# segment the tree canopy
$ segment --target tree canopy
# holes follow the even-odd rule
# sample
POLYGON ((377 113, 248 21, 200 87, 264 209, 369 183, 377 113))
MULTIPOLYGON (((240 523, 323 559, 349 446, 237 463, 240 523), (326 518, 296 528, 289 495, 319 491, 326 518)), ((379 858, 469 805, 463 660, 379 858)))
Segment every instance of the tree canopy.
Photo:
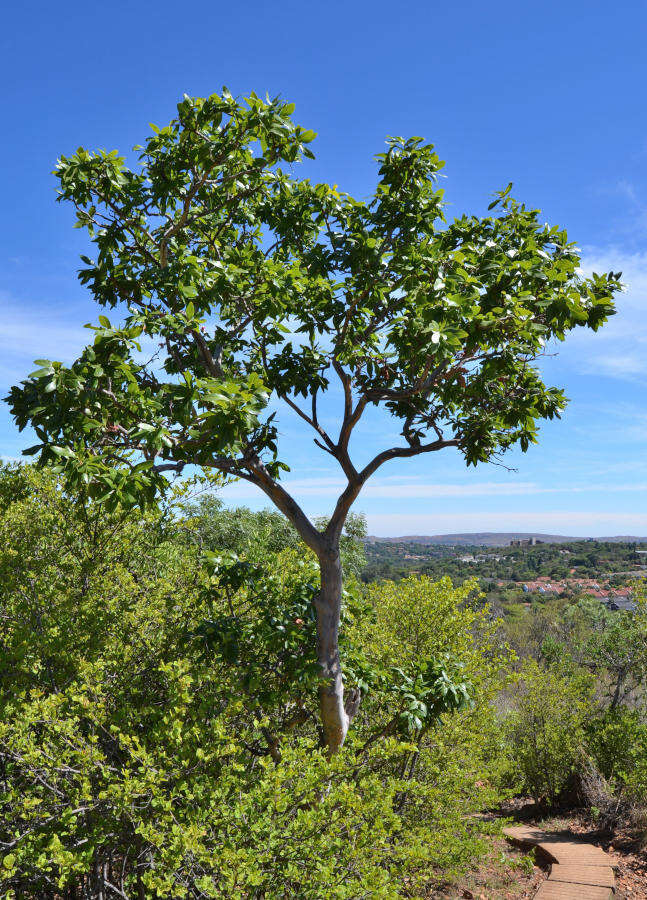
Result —
POLYGON ((270 397, 286 402, 313 431, 317 444, 338 461, 354 491, 386 460, 456 446, 470 465, 490 459, 518 442, 524 449, 536 439, 537 420, 558 415, 565 403, 562 390, 545 386, 534 364, 547 342, 582 324, 596 330, 613 311, 612 296, 619 287, 619 273, 581 277, 578 252, 563 230, 540 223, 539 212, 512 199, 509 186, 490 204, 491 214, 446 221, 438 175, 443 165, 432 146, 419 139, 392 138, 379 158, 379 179, 373 197, 361 202, 331 186, 296 177, 292 165, 309 156, 314 133, 292 124, 293 104, 251 96, 242 104, 225 91, 205 99, 182 99, 176 119, 147 138, 134 171, 117 152, 79 150, 59 161, 60 199, 72 202, 97 251, 93 259, 85 255, 79 276, 100 306, 124 310, 119 325, 100 315, 91 343, 72 367, 45 360, 31 378, 11 391, 10 404, 20 428, 30 422, 41 441, 34 449, 100 497, 126 503, 151 496, 165 474, 191 464, 215 468, 255 482, 282 508, 287 502, 275 486, 289 461, 278 446, 275 410, 269 412, 270 397), (350 436, 368 404, 381 405, 401 423, 403 444, 386 448, 361 470, 355 469, 349 453, 350 436), (330 435, 318 419, 318 400, 336 378, 345 390, 339 433, 330 435), (160 345, 145 359, 150 342, 137 349, 146 336, 160 345))

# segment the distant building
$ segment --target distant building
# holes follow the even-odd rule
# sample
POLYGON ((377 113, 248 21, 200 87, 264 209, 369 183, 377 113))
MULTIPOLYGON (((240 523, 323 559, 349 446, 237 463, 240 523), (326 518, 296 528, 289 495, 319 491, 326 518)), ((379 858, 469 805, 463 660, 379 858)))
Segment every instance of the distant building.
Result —
POLYGON ((522 586, 523 593, 536 592, 544 594, 547 593, 559 593, 564 590, 564 585, 553 584, 548 582, 548 580, 544 581, 538 579, 534 581, 525 583, 522 586))
POLYGON ((540 540, 535 537, 527 539, 510 540, 510 546, 535 546, 544 542, 540 540))

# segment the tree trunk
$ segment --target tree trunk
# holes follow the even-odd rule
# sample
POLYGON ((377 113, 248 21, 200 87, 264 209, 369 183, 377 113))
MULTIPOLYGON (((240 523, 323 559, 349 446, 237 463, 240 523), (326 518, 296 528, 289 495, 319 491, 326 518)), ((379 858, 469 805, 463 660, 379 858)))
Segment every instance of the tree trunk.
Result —
POLYGON ((610 709, 615 710, 619 704, 620 701, 622 688, 626 677, 626 671, 623 669, 619 669, 616 674, 616 684, 614 694, 611 702, 610 709))
POLYGON ((338 642, 342 595, 342 572, 338 542, 319 553, 321 588, 315 603, 317 624, 317 657, 321 672, 319 690, 320 710, 324 741, 328 754, 332 755, 342 747, 350 724, 359 704, 359 695, 353 693, 345 705, 344 700, 344 689, 338 642))

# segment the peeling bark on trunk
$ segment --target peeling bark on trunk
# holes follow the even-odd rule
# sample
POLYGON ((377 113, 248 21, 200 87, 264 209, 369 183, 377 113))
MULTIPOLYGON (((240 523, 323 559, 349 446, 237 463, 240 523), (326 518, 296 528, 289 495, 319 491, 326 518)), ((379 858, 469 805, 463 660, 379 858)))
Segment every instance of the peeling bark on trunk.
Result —
POLYGON ((328 548, 319 554, 321 581, 321 589, 315 602, 317 623, 317 657, 321 672, 321 680, 319 688, 320 711, 324 741, 328 753, 332 755, 342 747, 351 721, 357 710, 358 697, 352 695, 345 706, 344 699, 344 689, 338 642, 342 594, 342 571, 338 546, 328 548))

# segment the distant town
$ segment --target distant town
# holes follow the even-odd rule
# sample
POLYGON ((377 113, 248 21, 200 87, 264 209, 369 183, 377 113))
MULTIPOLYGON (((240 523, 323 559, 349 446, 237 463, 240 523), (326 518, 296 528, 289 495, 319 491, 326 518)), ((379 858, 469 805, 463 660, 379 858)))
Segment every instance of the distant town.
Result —
POLYGON ((363 573, 363 580, 398 579, 414 573, 435 577, 450 576, 455 582, 476 577, 488 600, 506 605, 544 603, 551 597, 572 600, 581 597, 595 598, 610 610, 633 610, 636 580, 647 577, 647 537, 573 538, 540 534, 480 533, 460 535, 417 536, 389 539, 369 537, 366 542, 367 564, 363 573))

